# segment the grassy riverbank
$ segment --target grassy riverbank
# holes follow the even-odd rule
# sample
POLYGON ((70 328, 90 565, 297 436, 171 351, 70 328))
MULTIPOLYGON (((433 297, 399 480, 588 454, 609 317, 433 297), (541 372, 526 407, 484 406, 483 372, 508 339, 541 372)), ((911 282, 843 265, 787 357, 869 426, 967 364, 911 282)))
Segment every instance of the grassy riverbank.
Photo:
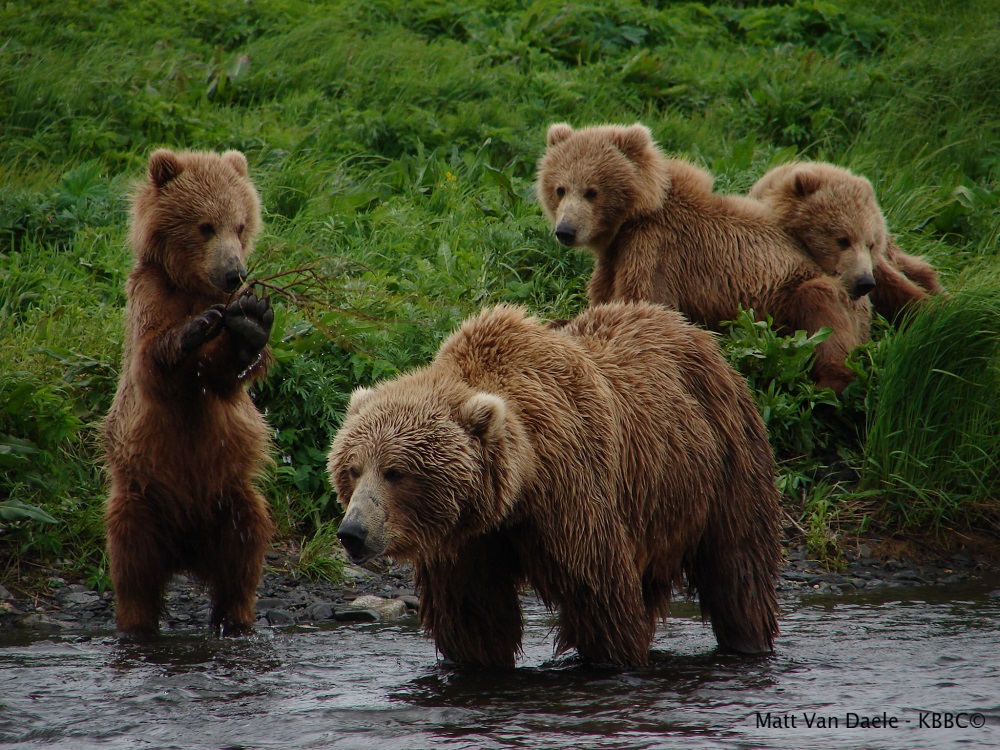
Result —
POLYGON ((833 161, 869 176, 902 248, 933 260, 951 294, 899 331, 879 324, 874 342, 855 356, 860 379, 840 400, 813 388, 803 374, 811 344, 740 321, 724 342, 757 394, 779 457, 789 528, 798 528, 819 555, 835 560, 844 533, 921 532, 951 544, 972 528, 994 534, 1000 529, 1000 183, 1000 20, 988 0, 943 5, 932 0, 671 3, 473 2, 377 0, 371 2, 75 1, 5 4, 0 11, 0 579, 16 580, 42 565, 106 586, 101 515, 103 477, 96 451, 96 426, 114 391, 122 344, 128 189, 155 147, 244 150, 263 198, 266 227, 251 272, 258 277, 307 268, 272 282, 309 295, 298 303, 278 298, 273 344, 279 364, 255 398, 276 430, 276 466, 266 487, 285 543, 300 551, 304 573, 334 574, 324 555, 338 511, 324 474, 324 456, 351 389, 425 362, 458 321, 483 305, 507 300, 554 318, 580 311, 591 258, 555 244, 533 198, 532 181, 548 123, 644 122, 665 149, 711 168, 720 190, 745 191, 767 168, 796 156, 833 161))

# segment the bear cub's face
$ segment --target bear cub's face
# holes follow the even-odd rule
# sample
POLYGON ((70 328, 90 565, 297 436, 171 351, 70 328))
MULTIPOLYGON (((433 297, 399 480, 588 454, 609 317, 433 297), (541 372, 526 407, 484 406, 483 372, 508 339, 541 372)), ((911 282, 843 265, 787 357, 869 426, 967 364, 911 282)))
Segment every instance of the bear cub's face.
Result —
POLYGON ((631 127, 601 126, 574 130, 568 125, 560 123, 550 126, 547 135, 547 149, 539 164, 537 189, 544 212, 552 225, 558 242, 566 246, 598 246, 610 242, 633 208, 639 183, 636 160, 653 146, 649 131, 640 125, 631 127))
POLYGON ((246 158, 238 151, 229 151, 221 155, 201 152, 176 152, 161 148, 151 155, 148 166, 148 182, 143 185, 137 198, 132 231, 139 235, 136 247, 142 248, 144 260, 162 265, 173 282, 183 290, 218 298, 236 291, 246 279, 246 261, 260 227, 260 205, 258 196, 249 178, 246 158))
POLYGON ((826 274, 838 277, 849 295, 857 300, 875 289, 874 267, 887 253, 888 233, 884 218, 877 204, 871 184, 865 179, 833 165, 819 163, 784 165, 765 175, 750 191, 750 196, 770 204, 776 212, 779 222, 801 245, 826 274))
POLYGON ((361 563, 380 554, 410 560, 429 557, 444 550, 448 538, 459 531, 474 533, 486 523, 476 506, 482 491, 485 458, 482 437, 491 430, 500 428, 503 420, 503 401, 488 394, 475 394, 454 408, 444 396, 403 381, 386 382, 376 389, 360 388, 353 393, 343 426, 332 443, 328 464, 331 481, 346 512, 337 534, 353 561, 361 563))

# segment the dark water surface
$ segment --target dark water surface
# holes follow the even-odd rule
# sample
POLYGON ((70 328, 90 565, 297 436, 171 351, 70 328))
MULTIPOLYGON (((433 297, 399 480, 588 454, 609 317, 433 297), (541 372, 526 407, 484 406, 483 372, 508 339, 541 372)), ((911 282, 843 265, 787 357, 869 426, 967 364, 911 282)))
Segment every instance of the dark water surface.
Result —
POLYGON ((525 653, 518 669, 508 672, 459 671, 443 665, 413 619, 391 624, 333 626, 327 629, 263 631, 249 639, 217 640, 202 634, 168 634, 150 644, 122 644, 110 633, 44 635, 0 631, 0 746, 58 748, 376 748, 380 750, 446 748, 1000 748, 1000 599, 987 595, 999 582, 988 585, 894 589, 825 598, 795 598, 784 601, 777 654, 752 659, 715 653, 711 630, 699 621, 692 606, 682 603, 658 634, 650 667, 632 670, 584 668, 573 659, 552 657, 551 618, 528 598, 525 653))

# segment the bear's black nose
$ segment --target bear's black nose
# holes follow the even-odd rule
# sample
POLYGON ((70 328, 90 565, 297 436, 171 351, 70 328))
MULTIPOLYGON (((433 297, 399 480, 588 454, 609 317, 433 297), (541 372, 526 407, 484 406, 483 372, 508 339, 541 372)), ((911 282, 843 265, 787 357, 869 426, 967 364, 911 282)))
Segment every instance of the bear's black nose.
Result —
POLYGON ((858 299, 870 293, 876 286, 876 282, 871 274, 866 274, 856 279, 852 295, 854 299, 858 299))
POLYGON ((560 223, 555 230, 555 235, 560 243, 567 246, 571 246, 575 244, 577 233, 575 228, 565 223, 560 223))
POLYGON ((232 292, 238 289, 245 280, 247 275, 246 270, 240 263, 238 266, 230 268, 226 271, 225 278, 226 291, 232 292))
POLYGON ((338 529, 337 536, 352 559, 358 559, 364 557, 365 543, 368 533, 367 529, 360 524, 354 521, 345 521, 338 529))

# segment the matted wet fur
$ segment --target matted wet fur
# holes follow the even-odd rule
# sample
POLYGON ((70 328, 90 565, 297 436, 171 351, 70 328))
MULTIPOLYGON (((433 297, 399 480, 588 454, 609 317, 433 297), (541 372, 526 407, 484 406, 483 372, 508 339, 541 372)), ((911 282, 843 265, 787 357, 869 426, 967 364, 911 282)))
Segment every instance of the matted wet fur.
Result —
POLYGON ((165 586, 174 573, 187 570, 208 584, 212 600, 212 626, 228 635, 250 631, 264 552, 273 531, 266 501, 254 484, 268 457, 268 427, 246 391, 247 384, 263 376, 271 359, 265 347, 274 316, 268 300, 248 293, 229 301, 246 277, 245 262, 260 226, 260 205, 242 153, 175 152, 163 149, 151 154, 147 177, 134 195, 130 238, 136 261, 127 283, 126 337, 118 391, 102 428, 110 480, 106 514, 107 542, 119 630, 134 634, 149 634, 158 630, 165 586))
POLYGON ((548 327, 516 308, 502 306, 473 317, 444 343, 432 364, 375 387, 357 389, 329 453, 329 476, 347 513, 338 535, 356 562, 383 553, 414 564, 422 622, 445 657, 462 663, 512 667, 520 650, 523 625, 517 591, 529 583, 558 614, 557 651, 575 649, 586 661, 645 665, 657 621, 666 615, 673 587, 686 584, 697 596, 721 646, 743 652, 768 652, 777 631, 774 582, 781 558, 772 456, 765 429, 742 378, 725 363, 711 334, 685 322, 679 314, 656 304, 602 304, 557 327, 548 327))

